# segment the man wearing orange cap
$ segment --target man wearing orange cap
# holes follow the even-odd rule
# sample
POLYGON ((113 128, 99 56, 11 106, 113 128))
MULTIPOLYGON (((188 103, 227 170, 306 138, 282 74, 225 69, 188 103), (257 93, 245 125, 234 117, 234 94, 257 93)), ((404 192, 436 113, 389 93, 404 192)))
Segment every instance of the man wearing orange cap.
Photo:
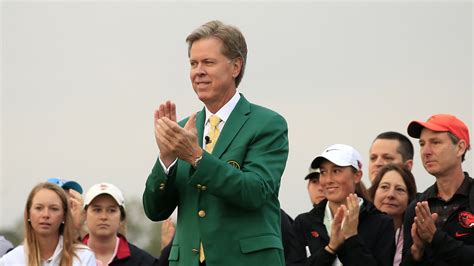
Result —
POLYGON ((404 233, 405 238, 402 265, 474 265, 474 181, 467 172, 463 172, 462 165, 467 151, 470 147, 470 142, 468 128, 464 123, 453 115, 443 114, 438 114, 430 117, 426 122, 418 121, 412 121, 409 125, 407 131, 410 136, 419 139, 421 158, 423 165, 427 172, 436 177, 436 182, 418 197, 418 202, 414 201, 408 206, 405 218, 404 233))

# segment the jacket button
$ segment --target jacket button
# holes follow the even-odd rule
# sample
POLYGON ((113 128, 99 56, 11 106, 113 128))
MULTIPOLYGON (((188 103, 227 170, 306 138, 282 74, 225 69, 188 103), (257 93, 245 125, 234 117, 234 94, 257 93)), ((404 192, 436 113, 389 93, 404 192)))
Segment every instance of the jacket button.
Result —
POLYGON ((198 213, 198 216, 202 218, 203 218, 207 215, 206 214, 204 210, 200 210, 198 213))
POLYGON ((200 184, 198 184, 196 185, 198 189, 201 189, 202 185, 200 184))
POLYGON ((207 188, 204 184, 201 188, 202 191, 205 191, 207 188))
POLYGON ((192 251, 192 253, 196 253, 195 254, 199 253, 199 250, 195 248, 193 248, 192 251))
POLYGON ((160 190, 164 190, 165 188, 165 184, 163 183, 161 183, 159 188, 160 190))

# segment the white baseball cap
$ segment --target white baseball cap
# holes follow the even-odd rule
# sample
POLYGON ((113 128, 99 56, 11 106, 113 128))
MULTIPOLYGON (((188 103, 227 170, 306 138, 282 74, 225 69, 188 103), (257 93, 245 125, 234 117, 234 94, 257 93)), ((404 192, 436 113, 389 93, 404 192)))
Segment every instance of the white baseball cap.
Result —
POLYGON ((325 159, 339 166, 353 166, 355 169, 360 170, 362 169, 362 160, 361 156, 358 151, 351 146, 343 144, 334 144, 324 150, 322 154, 316 157, 311 164, 311 168, 319 168, 321 163, 325 159))
POLYGON ((124 198, 122 193, 120 189, 119 189, 115 186, 109 183, 100 183, 92 186, 87 192, 85 196, 85 204, 86 206, 90 204, 94 199, 95 198, 100 195, 105 194, 112 196, 115 200, 119 206, 123 206, 124 208, 124 198))

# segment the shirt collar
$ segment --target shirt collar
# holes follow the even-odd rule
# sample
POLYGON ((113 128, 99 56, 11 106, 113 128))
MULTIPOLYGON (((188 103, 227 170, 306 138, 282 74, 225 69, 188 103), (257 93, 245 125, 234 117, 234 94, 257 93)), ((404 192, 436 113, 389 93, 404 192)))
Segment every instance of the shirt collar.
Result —
MULTIPOLYGON (((215 113, 224 123, 228 120, 228 118, 240 99, 241 98, 240 94, 236 91, 236 92, 232 98, 220 109, 215 113)), ((213 113, 209 111, 206 106, 205 110, 206 112, 206 124, 207 124, 209 119, 208 119, 213 113)))
POLYGON ((333 216, 330 209, 329 202, 330 201, 328 201, 325 208, 325 212, 323 222, 329 235, 331 234, 331 230, 333 221, 333 216))
MULTIPOLYGON (((122 259, 131 256, 131 253, 129 245, 127 239, 122 234, 118 233, 117 235, 118 241, 118 247, 116 247, 116 252, 115 256, 119 259, 122 259)), ((90 236, 88 233, 83 239, 82 242, 83 244, 88 245, 89 240, 90 236)))
POLYGON ((469 196, 470 188, 471 184, 470 179, 467 174, 468 173, 465 173, 465 177, 463 181, 463 182, 459 188, 456 193, 457 194, 463 195, 467 197, 469 196))
POLYGON ((61 234, 59 237, 58 243, 55 250, 53 254, 49 259, 45 260, 46 263, 51 263, 51 265, 55 265, 57 261, 58 265, 59 264, 61 256, 61 254, 63 247, 63 237, 61 234))
POLYGON ((117 251, 116 255, 118 259, 123 259, 131 256, 131 253, 127 239, 123 235, 119 234, 118 233, 119 242, 117 251))
MULTIPOLYGON (((469 175, 465 172, 464 174, 465 176, 463 181, 461 185, 454 194, 452 198, 457 194, 459 195, 468 197, 469 196, 470 188, 470 180, 469 175)), ((432 189, 428 189, 427 194, 426 192, 427 198, 427 199, 434 198, 439 198, 438 195, 438 189, 436 183, 432 186, 432 189)))

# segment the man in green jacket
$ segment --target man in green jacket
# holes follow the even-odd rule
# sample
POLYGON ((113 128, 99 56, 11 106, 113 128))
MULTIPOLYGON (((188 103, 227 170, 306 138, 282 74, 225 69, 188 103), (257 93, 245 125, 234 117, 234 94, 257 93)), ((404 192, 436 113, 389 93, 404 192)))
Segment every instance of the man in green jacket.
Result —
POLYGON ((280 208, 278 198, 280 180, 286 164, 288 153, 287 125, 285 119, 275 112, 249 102, 236 90, 244 74, 247 52, 246 40, 238 29, 218 21, 211 21, 194 30, 187 38, 191 80, 193 88, 199 99, 205 105, 203 109, 180 122, 176 123, 176 105, 170 101, 163 103, 155 112, 155 138, 160 152, 159 157, 148 178, 143 196, 143 202, 146 215, 153 221, 165 220, 178 206, 178 218, 176 232, 169 258, 170 265, 195 266, 271 265, 275 266, 284 265, 284 260, 280 224, 280 208))

